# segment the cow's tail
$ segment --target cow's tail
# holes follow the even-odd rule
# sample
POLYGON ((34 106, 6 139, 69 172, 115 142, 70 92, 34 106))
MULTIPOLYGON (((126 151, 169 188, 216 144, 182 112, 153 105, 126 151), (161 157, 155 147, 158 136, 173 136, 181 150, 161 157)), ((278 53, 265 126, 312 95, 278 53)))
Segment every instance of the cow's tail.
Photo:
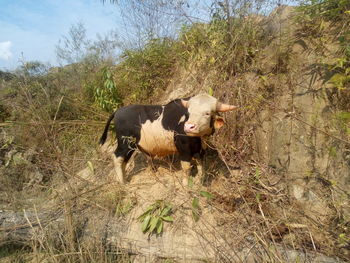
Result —
POLYGON ((99 144, 102 146, 105 142, 107 138, 108 131, 110 124, 114 117, 115 113, 115 112, 111 114, 107 122, 103 133, 99 141, 99 144))

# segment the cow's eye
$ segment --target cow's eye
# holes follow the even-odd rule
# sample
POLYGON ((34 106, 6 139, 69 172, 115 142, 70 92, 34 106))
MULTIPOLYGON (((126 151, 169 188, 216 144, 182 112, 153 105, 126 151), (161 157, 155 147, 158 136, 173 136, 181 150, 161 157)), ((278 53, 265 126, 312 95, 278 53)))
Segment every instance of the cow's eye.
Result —
POLYGON ((210 116, 212 114, 210 112, 206 112, 205 114, 206 116, 210 116))

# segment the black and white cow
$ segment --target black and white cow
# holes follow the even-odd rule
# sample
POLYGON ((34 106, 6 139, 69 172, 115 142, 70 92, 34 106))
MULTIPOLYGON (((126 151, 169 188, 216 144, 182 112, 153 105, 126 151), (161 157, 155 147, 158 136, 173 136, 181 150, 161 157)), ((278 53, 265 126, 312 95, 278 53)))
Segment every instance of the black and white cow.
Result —
MULTIPOLYGON (((100 140, 100 145, 105 144, 110 123, 114 118, 115 129, 117 136, 118 145, 114 153, 114 164, 118 182, 124 183, 125 168, 126 164, 134 152, 137 148, 149 155, 155 157, 165 156, 178 153, 181 161, 181 166, 185 174, 185 182, 187 181, 191 171, 191 162, 192 158, 200 159, 202 148, 202 137, 209 135, 224 125, 223 119, 215 114, 218 112, 225 112, 238 108, 235 106, 221 103, 215 98, 206 94, 201 94, 185 99, 176 99, 165 105, 131 105, 120 108, 109 117, 103 133, 100 140)), ((201 162, 197 165, 199 177, 201 176, 202 170, 201 162)))

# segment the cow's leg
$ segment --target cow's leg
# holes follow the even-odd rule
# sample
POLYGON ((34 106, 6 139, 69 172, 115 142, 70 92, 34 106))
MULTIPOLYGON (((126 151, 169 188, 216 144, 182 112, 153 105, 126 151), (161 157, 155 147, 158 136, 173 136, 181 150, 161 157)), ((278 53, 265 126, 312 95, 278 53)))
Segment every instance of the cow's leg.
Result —
POLYGON ((189 182, 189 178, 191 173, 191 163, 187 161, 181 161, 181 165, 183 172, 183 178, 182 182, 184 186, 188 186, 189 182))
POLYGON ((135 143, 126 142, 125 140, 119 140, 118 138, 118 146, 114 153, 114 159, 113 157, 114 162, 114 166, 116 175, 116 180, 123 184, 125 183, 125 168, 128 161, 132 155, 136 148, 136 147, 135 143))
POLYGON ((181 167, 183 172, 183 178, 182 182, 184 186, 188 186, 189 176, 190 178, 191 172, 191 167, 192 169, 191 162, 192 156, 188 156, 186 155, 184 156, 180 156, 181 163, 181 167))
POLYGON ((202 153, 198 153, 194 155, 195 163, 196 161, 197 171, 196 179, 195 181, 199 183, 203 181, 205 176, 205 170, 203 164, 203 155, 202 153))
POLYGON ((115 180, 123 184, 124 184, 125 169, 125 165, 126 166, 124 161, 124 157, 120 156, 113 155, 113 159, 115 172, 116 176, 115 180))
POLYGON ((152 172, 155 173, 157 172, 157 168, 154 162, 154 158, 151 156, 147 155, 147 163, 151 168, 152 172))

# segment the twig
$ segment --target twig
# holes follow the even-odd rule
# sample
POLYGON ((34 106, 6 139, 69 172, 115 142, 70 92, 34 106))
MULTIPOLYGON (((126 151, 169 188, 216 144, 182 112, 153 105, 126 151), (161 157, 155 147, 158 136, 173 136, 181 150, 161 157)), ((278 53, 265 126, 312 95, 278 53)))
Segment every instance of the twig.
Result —
MULTIPOLYGON (((267 228, 268 228, 268 231, 271 239, 275 246, 276 246, 274 239, 271 232, 271 228, 268 221, 265 216, 260 203, 258 203, 259 210, 263 218, 267 228)), ((279 257, 279 255, 277 255, 278 251, 275 256, 278 260, 282 262, 282 261, 279 257)))
POLYGON ((317 250, 315 244, 310 230, 308 230, 309 234, 313 247, 314 250, 316 251, 317 250))

